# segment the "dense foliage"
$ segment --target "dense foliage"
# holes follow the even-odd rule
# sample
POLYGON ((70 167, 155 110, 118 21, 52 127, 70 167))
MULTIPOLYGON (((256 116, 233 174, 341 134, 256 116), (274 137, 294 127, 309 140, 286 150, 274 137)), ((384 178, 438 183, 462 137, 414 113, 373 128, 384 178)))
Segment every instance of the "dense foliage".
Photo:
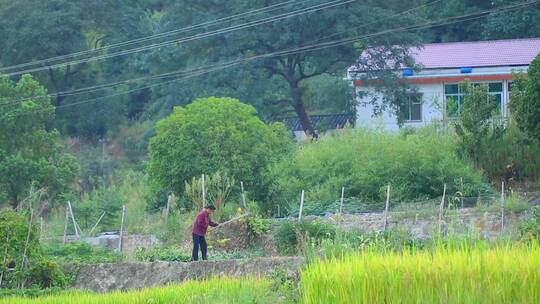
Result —
POLYGON ((259 198, 266 196, 264 173, 268 166, 283 156, 289 148, 290 143, 284 128, 279 124, 267 125, 255 116, 255 109, 234 99, 226 98, 208 98, 197 100, 185 107, 177 107, 171 115, 158 123, 156 127, 156 136, 150 140, 150 159, 148 169, 152 181, 159 187, 167 191, 172 191, 177 195, 183 195, 185 186, 185 182, 205 174, 212 174, 219 171, 239 181, 243 181, 246 189, 259 198))
POLYGON ((32 98, 33 96, 46 94, 46 89, 42 86, 29 75, 25 75, 17 83, 13 83, 9 78, 0 76, 0 101, 19 97, 19 102, 1 104, 0 122, 0 203, 8 202, 16 208, 20 201, 27 196, 31 185, 41 188, 46 188, 50 198, 54 199, 57 195, 67 190, 76 174, 78 167, 74 158, 68 154, 64 153, 63 148, 59 141, 60 134, 55 130, 50 130, 49 126, 54 118, 54 108, 48 98, 32 98))
POLYGON ((430 130, 420 130, 418 134, 400 135, 381 131, 351 130, 337 135, 323 138, 318 142, 298 148, 293 157, 286 159, 272 168, 274 178, 273 189, 276 203, 290 202, 296 205, 302 188, 306 191, 306 205, 319 201, 330 203, 340 198, 341 187, 345 187, 345 197, 357 197, 366 202, 377 202, 386 200, 386 186, 391 183, 391 201, 403 201, 442 196, 443 184, 447 183, 447 195, 459 191, 466 196, 476 196, 489 188, 483 181, 482 176, 458 157, 455 152, 456 142, 452 136, 430 130), (460 183, 463 178, 463 187, 460 183))
POLYGON ((38 228, 35 222, 29 223, 24 215, 3 208, 0 212, 0 252, 2 253, 0 257, 0 287, 15 288, 21 288, 35 286, 41 288, 45 288, 57 286, 62 286, 66 284, 66 278, 56 262, 43 255, 39 242, 38 228))
POLYGON ((513 113, 513 117, 516 121, 521 130, 525 132, 529 137, 539 143, 540 141, 540 53, 530 65, 527 74, 527 79, 519 79, 515 85, 516 89, 512 91, 511 101, 510 105, 513 113))

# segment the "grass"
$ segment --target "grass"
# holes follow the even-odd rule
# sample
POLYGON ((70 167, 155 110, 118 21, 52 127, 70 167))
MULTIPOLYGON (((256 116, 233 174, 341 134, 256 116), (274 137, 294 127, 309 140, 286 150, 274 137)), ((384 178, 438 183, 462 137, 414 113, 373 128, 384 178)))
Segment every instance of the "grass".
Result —
POLYGON ((65 303, 87 304, 96 303, 102 304, 111 303, 117 304, 156 303, 180 303, 184 304, 199 303, 279 303, 277 292, 272 291, 271 282, 263 279, 249 278, 230 278, 218 277, 203 281, 188 281, 179 285, 172 285, 164 287, 150 288, 137 291, 122 292, 120 291, 104 294, 80 291, 66 292, 61 294, 33 299, 28 298, 18 297, 0 299, 0 304, 4 304, 11 303, 15 304, 36 303, 42 304, 65 303))
POLYGON ((540 247, 537 243, 532 245, 502 245, 492 248, 485 246, 463 246, 459 247, 441 246, 431 251, 406 250, 401 253, 375 250, 331 259, 315 261, 301 273, 302 303, 492 303, 540 303, 540 247))

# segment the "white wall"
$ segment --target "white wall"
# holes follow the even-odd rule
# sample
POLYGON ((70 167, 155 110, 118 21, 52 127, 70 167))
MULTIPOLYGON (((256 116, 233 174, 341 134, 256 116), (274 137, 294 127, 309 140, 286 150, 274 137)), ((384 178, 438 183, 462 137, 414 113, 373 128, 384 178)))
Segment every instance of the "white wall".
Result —
MULTIPOLYGON (((442 83, 438 84, 428 84, 415 86, 418 92, 423 94, 422 99, 422 121, 414 122, 405 122, 402 126, 407 126, 416 127, 429 125, 434 121, 441 120, 443 117, 443 113, 442 109, 444 93, 444 87, 442 83)), ((373 98, 373 94, 368 94, 359 100, 359 104, 357 107, 357 116, 356 127, 378 128, 382 128, 393 131, 398 131, 399 127, 396 116, 386 111, 380 115, 376 116, 373 116, 373 106, 368 102, 373 98)), ((357 88, 357 91, 364 90, 366 88, 357 88)), ((379 94, 379 101, 381 97, 379 94)))

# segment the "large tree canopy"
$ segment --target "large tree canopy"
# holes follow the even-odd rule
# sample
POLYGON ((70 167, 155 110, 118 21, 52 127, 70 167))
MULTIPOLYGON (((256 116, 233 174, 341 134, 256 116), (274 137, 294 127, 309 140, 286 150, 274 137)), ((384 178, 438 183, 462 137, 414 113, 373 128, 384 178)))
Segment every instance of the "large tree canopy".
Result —
POLYGON ((30 99, 15 103, 7 103, 6 100, 23 99, 33 96, 46 94, 46 90, 29 75, 25 75, 15 84, 5 77, 0 77, 0 137, 0 203, 7 201, 15 208, 26 195, 31 185, 47 188, 48 194, 52 197, 68 189, 77 171, 77 165, 74 157, 63 153, 63 148, 59 141, 59 132, 47 129, 54 117, 54 108, 49 99, 44 98, 36 99, 30 99))
MULTIPOLYGON (((312 45, 320 47, 322 43, 355 37, 409 24, 419 18, 414 14, 395 15, 423 2, 417 1, 405 3, 401 1, 352 1, 304 14, 255 26, 248 29, 233 31, 193 43, 189 42, 167 57, 161 57, 171 66, 213 63, 257 56, 287 50, 293 50, 312 45)), ((310 49, 303 52, 291 52, 277 56, 260 58, 238 68, 242 72, 228 71, 229 79, 233 79, 228 85, 236 90, 256 90, 267 84, 272 100, 266 101, 282 108, 291 108, 298 116, 305 132, 316 137, 315 130, 307 114, 306 103, 306 93, 308 80, 323 74, 337 74, 344 78, 346 68, 354 63, 363 50, 374 46, 383 47, 385 51, 378 53, 387 62, 392 62, 394 66, 404 61, 407 56, 406 47, 415 44, 419 41, 417 35, 401 32, 364 39, 359 43, 351 43, 337 44, 332 47, 310 49)), ((278 3, 278 1, 255 1, 235 0, 226 2, 218 1, 189 1, 180 3, 169 11, 165 18, 170 28, 177 28, 193 22, 195 18, 210 20, 246 11, 255 7, 263 7, 278 3)), ((257 20, 305 8, 313 8, 328 1, 309 1, 287 7, 282 11, 258 15, 255 19, 243 18, 231 25, 257 20)), ((220 78, 219 87, 227 86, 227 79, 220 78)), ((215 74, 209 78, 215 79, 215 74)))

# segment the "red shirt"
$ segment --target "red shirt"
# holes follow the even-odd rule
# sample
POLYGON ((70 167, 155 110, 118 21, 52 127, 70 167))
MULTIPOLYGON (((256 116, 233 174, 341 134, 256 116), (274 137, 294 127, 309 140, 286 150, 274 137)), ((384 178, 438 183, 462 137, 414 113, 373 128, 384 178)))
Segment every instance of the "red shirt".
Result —
POLYGON ((195 221, 192 228, 192 233, 201 236, 205 236, 206 233, 209 225, 213 227, 218 226, 218 224, 211 221, 210 218, 209 214, 204 210, 202 210, 196 217, 195 221))

